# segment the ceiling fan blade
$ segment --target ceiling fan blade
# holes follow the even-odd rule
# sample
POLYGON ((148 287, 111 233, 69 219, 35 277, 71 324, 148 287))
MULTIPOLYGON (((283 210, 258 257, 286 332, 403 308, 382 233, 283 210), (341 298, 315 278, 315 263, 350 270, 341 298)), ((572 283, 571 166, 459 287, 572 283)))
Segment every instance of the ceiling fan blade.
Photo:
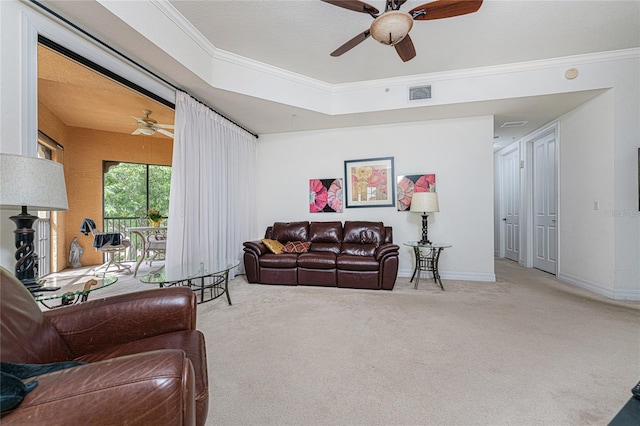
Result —
POLYGON ((433 2, 424 4, 413 9, 409 12, 414 18, 414 20, 432 20, 458 16, 475 12, 481 7, 483 0, 439 0, 433 2))
POLYGON ((329 55, 336 57, 341 55, 350 50, 365 40, 370 36, 370 30, 368 29, 363 32, 357 35, 345 43, 329 55))
POLYGON ((357 0, 321 0, 327 3, 340 7, 358 12, 377 15, 379 12, 379 10, 373 6, 361 1, 357 0))
POLYGON ((409 35, 407 34, 404 39, 403 39, 398 43, 394 45, 397 52, 404 63, 412 59, 416 56, 416 52, 412 41, 409 35))
POLYGON ((130 134, 134 135, 138 135, 142 133, 140 128, 137 129, 130 134))
POLYGON ((174 125, 170 124, 158 124, 156 125, 160 128, 167 129, 174 129, 174 125))
POLYGON ((174 134, 166 130, 162 129, 158 129, 157 132, 169 137, 172 138, 174 137, 174 134))

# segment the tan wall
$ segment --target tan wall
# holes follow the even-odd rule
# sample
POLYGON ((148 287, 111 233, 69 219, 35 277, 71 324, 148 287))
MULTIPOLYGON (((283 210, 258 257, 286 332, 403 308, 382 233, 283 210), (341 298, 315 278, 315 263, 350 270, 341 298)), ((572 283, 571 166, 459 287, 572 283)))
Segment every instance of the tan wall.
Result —
MULTIPOLYGON (((68 264, 68 256, 70 240, 66 240, 66 224, 67 212, 51 212, 50 218, 51 232, 51 272, 58 272, 66 268, 68 264)), ((39 130, 63 146, 68 139, 68 127, 43 104, 39 102, 38 107, 38 122, 39 130)), ((61 163, 66 170, 64 151, 59 149, 52 150, 52 160, 61 163)))
POLYGON ((55 246, 58 255, 55 262, 55 269, 52 261, 52 271, 59 271, 68 266, 68 255, 70 242, 76 237, 84 252, 81 261, 84 266, 102 264, 102 255, 92 247, 93 238, 78 232, 83 218, 91 218, 95 220, 99 228, 102 228, 102 207, 103 203, 102 184, 102 160, 165 165, 171 165, 173 141, 163 136, 128 135, 66 126, 43 105, 39 104, 39 129, 65 147, 63 160, 69 205, 69 210, 52 215, 52 226, 56 226, 58 236, 55 246))
POLYGON ((164 165, 171 165, 173 141, 164 137, 136 136, 78 128, 69 128, 69 141, 65 147, 65 159, 67 166, 65 172, 70 207, 67 216, 66 238, 70 242, 74 237, 78 237, 78 241, 84 251, 81 261, 83 265, 96 265, 102 263, 102 255, 92 247, 93 237, 80 234, 79 229, 84 218, 92 218, 101 230, 103 221, 102 164, 103 160, 164 165))

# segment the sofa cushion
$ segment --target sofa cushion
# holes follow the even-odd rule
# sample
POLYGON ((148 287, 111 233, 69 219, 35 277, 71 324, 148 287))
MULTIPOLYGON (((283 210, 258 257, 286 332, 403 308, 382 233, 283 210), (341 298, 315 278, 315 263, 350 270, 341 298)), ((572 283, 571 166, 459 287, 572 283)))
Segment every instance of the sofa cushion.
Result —
POLYGON ((341 250, 341 243, 323 243, 313 242, 310 248, 310 252, 325 252, 332 253, 335 255, 339 254, 341 250))
POLYGON ((346 221, 344 227, 344 236, 343 243, 366 244, 373 244, 375 249, 384 239, 384 226, 382 222, 352 221, 346 221))
POLYGON ((348 255, 361 256, 367 256, 371 257, 374 256, 376 249, 376 245, 372 244, 350 243, 343 243, 341 253, 348 255))
POLYGON ((282 252, 285 253, 305 253, 309 251, 309 247, 311 246, 311 242, 294 241, 294 242, 291 241, 286 243, 283 247, 282 252))
POLYGON ((283 244, 276 240, 270 239, 261 239, 262 243, 274 254, 281 254, 283 251, 283 244))
POLYGON ((336 268, 336 255, 332 253, 326 252, 311 252, 309 253, 303 253, 298 256, 297 263, 299 267, 313 269, 332 269, 336 268))
POLYGON ((375 260, 375 258, 368 256, 362 256, 354 255, 342 254, 337 257, 336 262, 338 269, 342 270, 359 271, 378 271, 380 267, 379 262, 375 260))
POLYGON ((298 255, 296 254, 283 253, 278 255, 267 253, 259 258, 259 263, 260 267, 275 268, 295 268, 297 265, 297 259, 298 255))
POLYGON ((309 222, 305 221, 299 222, 278 222, 274 223, 272 233, 272 239, 274 239, 284 243, 291 241, 309 241, 308 235, 309 226, 309 222))
POLYGON ((342 223, 338 221, 339 222, 311 222, 309 228, 309 241, 316 243, 341 243, 343 234, 342 229, 342 223))

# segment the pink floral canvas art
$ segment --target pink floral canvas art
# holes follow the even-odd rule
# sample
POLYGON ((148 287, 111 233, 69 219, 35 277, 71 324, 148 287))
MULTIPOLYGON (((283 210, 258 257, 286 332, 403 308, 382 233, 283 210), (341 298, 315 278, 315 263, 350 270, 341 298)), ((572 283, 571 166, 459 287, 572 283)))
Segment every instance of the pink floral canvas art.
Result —
POLYGON ((311 213, 330 212, 343 212, 343 178, 336 178, 334 179, 310 179, 309 184, 309 207, 311 213))
POLYGON ((414 193, 419 192, 436 192, 436 178, 435 174, 425 174, 421 175, 413 175, 397 176, 397 211, 409 211, 412 199, 414 193))

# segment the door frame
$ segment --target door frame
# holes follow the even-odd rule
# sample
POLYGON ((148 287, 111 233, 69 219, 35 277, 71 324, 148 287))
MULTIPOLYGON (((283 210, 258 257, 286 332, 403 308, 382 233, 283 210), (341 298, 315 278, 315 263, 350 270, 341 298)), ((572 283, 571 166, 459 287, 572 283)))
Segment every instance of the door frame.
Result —
MULTIPOLYGON (((522 201, 522 157, 520 143, 516 142, 499 151, 497 159, 498 165, 498 173, 496 177, 498 183, 499 203, 496 210, 498 214, 496 226, 498 230, 497 242, 498 252, 498 256, 502 258, 506 258, 506 227, 503 219, 506 214, 506 209, 505 205, 506 201, 504 180, 505 176, 505 171, 503 165, 503 161, 505 157, 517 151, 520 163, 519 183, 520 188, 519 195, 519 211, 521 211, 522 201)), ((518 263, 522 263, 522 223, 521 215, 518 215, 518 225, 520 246, 518 252, 518 263)))
POLYGON ((557 234, 556 247, 557 259, 555 276, 558 276, 560 270, 561 256, 560 246, 561 242, 560 234, 561 224, 560 184, 559 179, 560 152, 559 148, 560 142, 560 129, 559 122, 556 121, 551 124, 540 129, 527 136, 523 139, 524 151, 525 178, 522 179, 521 194, 521 200, 523 203, 521 210, 521 236, 525 240, 521 239, 521 259, 526 267, 530 268, 534 268, 534 200, 533 187, 534 183, 533 178, 533 146, 536 141, 551 134, 555 135, 556 145, 556 178, 555 182, 556 190, 557 221, 556 224, 557 234))

